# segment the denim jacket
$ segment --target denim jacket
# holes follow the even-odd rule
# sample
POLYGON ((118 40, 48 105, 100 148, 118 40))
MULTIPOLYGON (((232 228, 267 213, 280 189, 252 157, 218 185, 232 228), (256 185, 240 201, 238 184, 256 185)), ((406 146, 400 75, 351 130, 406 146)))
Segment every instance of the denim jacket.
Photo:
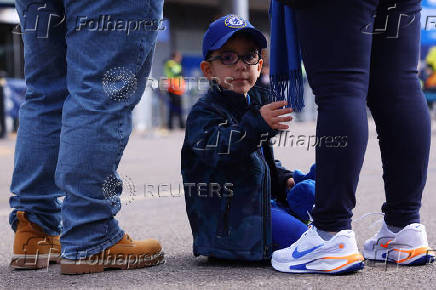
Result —
POLYGON ((186 133, 181 154, 181 170, 184 184, 186 209, 193 236, 193 252, 195 256, 201 255, 227 259, 248 260, 262 260, 271 258, 271 197, 285 202, 286 180, 292 176, 292 172, 282 167, 279 161, 274 160, 272 148, 268 140, 278 132, 269 127, 260 114, 259 109, 265 103, 267 98, 257 91, 249 91, 250 105, 248 105, 245 96, 214 85, 193 107, 187 119, 186 133))

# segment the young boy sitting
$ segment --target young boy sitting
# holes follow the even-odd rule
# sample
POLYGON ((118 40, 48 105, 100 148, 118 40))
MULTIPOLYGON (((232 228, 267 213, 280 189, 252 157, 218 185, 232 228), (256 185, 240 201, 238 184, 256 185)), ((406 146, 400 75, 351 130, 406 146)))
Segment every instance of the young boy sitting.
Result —
POLYGON ((211 81, 211 87, 207 94, 194 105, 187 119, 185 139, 182 150, 181 166, 185 192, 186 208, 193 235, 193 251, 195 256, 201 255, 227 259, 252 260, 270 259, 272 250, 283 248, 293 243, 307 230, 307 225, 300 220, 308 220, 300 214, 300 219, 291 214, 291 209, 283 207, 289 202, 292 206, 293 197, 297 195, 300 201, 298 211, 305 215, 310 212, 314 201, 314 182, 306 182, 314 177, 314 168, 308 176, 299 176, 300 183, 295 185, 292 172, 282 167, 279 162, 274 160, 272 148, 269 144, 269 139, 282 130, 288 129, 288 125, 282 123, 291 121, 291 108, 282 108, 287 104, 284 100, 267 104, 265 93, 255 93, 252 89, 262 69, 261 49, 268 47, 264 36, 247 21, 235 15, 227 15, 211 23, 203 39, 203 60, 200 65, 205 77, 211 81))

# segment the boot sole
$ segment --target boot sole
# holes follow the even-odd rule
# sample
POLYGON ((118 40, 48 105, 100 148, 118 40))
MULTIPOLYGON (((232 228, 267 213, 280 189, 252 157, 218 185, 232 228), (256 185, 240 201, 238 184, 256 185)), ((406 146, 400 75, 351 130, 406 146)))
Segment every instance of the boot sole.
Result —
POLYGON ((160 252, 146 258, 145 257, 138 260, 136 257, 132 262, 130 258, 135 257, 128 255, 126 260, 124 255, 118 257, 111 261, 103 260, 98 257, 93 261, 89 259, 75 260, 61 259, 61 274, 71 275, 75 275, 97 273, 103 272, 106 269, 112 269, 129 270, 142 268, 154 266, 165 263, 164 252, 160 252))
POLYGON ((34 255, 22 254, 15 254, 12 258, 10 263, 10 267, 14 269, 29 270, 35 270, 44 268, 48 267, 50 263, 60 263, 61 258, 59 254, 38 254, 34 255))

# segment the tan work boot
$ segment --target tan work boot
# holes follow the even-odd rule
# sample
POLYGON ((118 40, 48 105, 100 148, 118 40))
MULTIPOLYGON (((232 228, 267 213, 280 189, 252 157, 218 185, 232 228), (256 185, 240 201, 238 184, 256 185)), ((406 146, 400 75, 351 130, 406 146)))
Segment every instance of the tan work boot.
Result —
POLYGON ((157 265, 164 262, 164 255, 160 244, 157 240, 149 239, 142 241, 133 241, 126 233, 123 238, 117 243, 111 247, 99 253, 86 258, 79 259, 77 260, 61 259, 61 274, 82 274, 103 272, 106 269, 120 269, 125 270, 141 268, 157 265))
POLYGON ((14 239, 13 256, 10 265, 12 268, 19 269, 39 269, 47 267, 50 262, 59 262, 60 260, 61 246, 60 245, 59 236, 50 236, 44 233, 41 227, 29 221, 26 216, 25 212, 19 211, 16 213, 18 221, 14 239))

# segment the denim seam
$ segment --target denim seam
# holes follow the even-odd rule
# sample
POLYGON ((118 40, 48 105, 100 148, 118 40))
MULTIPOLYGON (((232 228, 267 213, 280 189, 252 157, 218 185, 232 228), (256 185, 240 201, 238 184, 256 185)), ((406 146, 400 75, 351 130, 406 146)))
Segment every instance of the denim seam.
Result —
MULTIPOLYGON (((61 230, 60 225, 58 225, 58 231, 53 231, 55 230, 50 229, 46 226, 44 224, 38 217, 36 214, 32 213, 26 212, 27 219, 31 222, 41 227, 45 234, 49 235, 50 236, 56 236, 60 234, 61 230)), ((16 232, 18 224, 18 220, 15 213, 19 210, 13 212, 13 215, 12 222, 11 226, 14 232, 16 232)))
MULTIPOLYGON (((145 34, 140 37, 138 37, 138 50, 139 50, 137 55, 135 71, 135 75, 137 75, 141 69, 142 66, 140 61, 144 59, 145 51, 144 42, 146 38, 145 34)), ((149 12, 145 18, 148 18, 153 13, 150 13, 151 9, 150 8, 150 0, 148 0, 147 5, 148 10, 149 12)))
POLYGON ((141 61, 143 58, 145 53, 144 52, 143 40, 142 39, 143 38, 139 39, 138 48, 138 53, 136 61, 135 71, 135 75, 137 75, 141 68, 141 61))
MULTIPOLYGON (((123 122, 122 123, 123 114, 121 110, 119 113, 119 121, 117 131, 119 138, 119 145, 117 154, 117 158, 114 163, 113 166, 113 170, 116 170, 117 159, 119 161, 121 158, 123 150, 122 139, 123 141, 123 128, 122 130, 123 122)), ((113 210, 115 205, 112 202, 111 205, 111 210, 113 215, 115 216, 116 214, 121 208, 121 205, 117 212, 114 211, 113 210)), ((121 198, 122 190, 119 197, 118 195, 119 200, 121 198)))
POLYGON ((120 112, 119 120, 118 134, 120 138, 119 141, 119 142, 118 159, 117 157, 118 161, 121 157, 123 150, 123 130, 122 128, 123 124, 122 120, 123 116, 123 114, 124 113, 120 112))

